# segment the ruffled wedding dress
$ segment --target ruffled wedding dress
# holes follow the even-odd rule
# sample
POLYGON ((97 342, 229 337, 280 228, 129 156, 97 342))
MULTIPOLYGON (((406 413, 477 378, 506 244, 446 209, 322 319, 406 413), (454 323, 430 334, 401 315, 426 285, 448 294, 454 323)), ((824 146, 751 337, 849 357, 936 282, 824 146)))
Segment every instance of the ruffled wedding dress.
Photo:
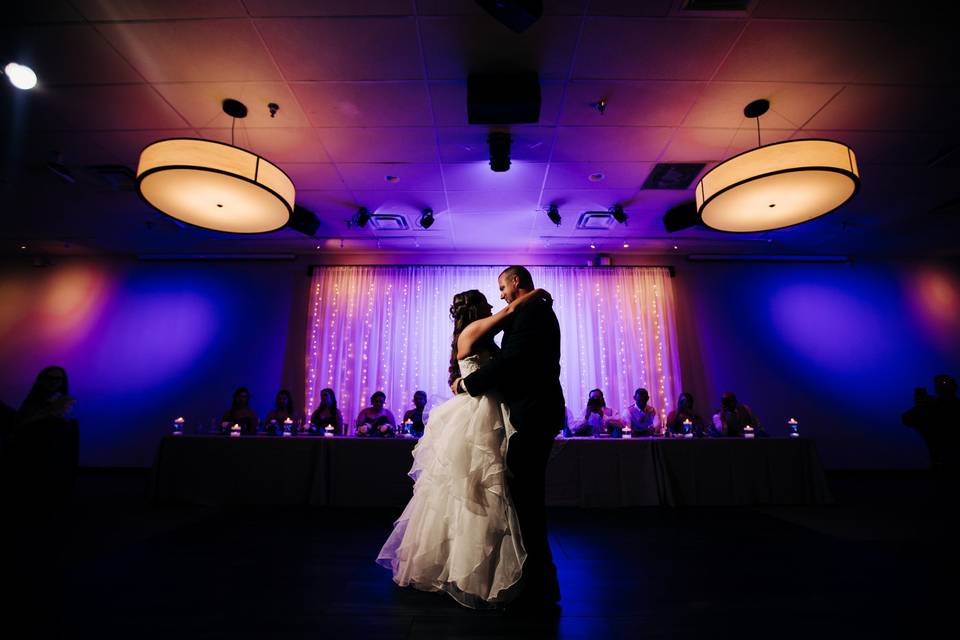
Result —
MULTIPOLYGON (((473 608, 490 607, 513 599, 526 557, 515 512, 507 489, 505 460, 509 439, 514 430, 509 422, 507 409, 494 394, 476 397, 460 394, 431 410, 424 434, 413 450, 414 461, 409 474, 414 481, 413 495, 379 554, 376 562, 392 571, 395 583, 427 591, 445 591, 463 605, 473 608)), ((461 375, 466 377, 487 360, 486 354, 459 360, 461 375)))

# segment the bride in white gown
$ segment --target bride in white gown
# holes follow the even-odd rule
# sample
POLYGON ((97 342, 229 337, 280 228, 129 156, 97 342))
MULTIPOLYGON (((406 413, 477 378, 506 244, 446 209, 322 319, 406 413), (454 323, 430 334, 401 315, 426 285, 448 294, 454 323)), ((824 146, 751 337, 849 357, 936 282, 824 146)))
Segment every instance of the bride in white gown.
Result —
MULTIPOLYGON (((409 474, 414 481, 413 494, 378 555, 377 562, 392 571, 395 583, 427 591, 445 591, 464 606, 479 609, 509 602, 516 594, 526 556, 515 511, 507 487, 506 453, 513 430, 506 406, 493 394, 476 397, 460 394, 432 409, 423 435, 413 450, 414 461, 409 474)), ((523 295, 496 314, 481 292, 473 290, 455 295, 450 311, 455 323, 450 370, 452 379, 466 377, 499 351, 492 339, 515 309, 542 290, 523 295)))

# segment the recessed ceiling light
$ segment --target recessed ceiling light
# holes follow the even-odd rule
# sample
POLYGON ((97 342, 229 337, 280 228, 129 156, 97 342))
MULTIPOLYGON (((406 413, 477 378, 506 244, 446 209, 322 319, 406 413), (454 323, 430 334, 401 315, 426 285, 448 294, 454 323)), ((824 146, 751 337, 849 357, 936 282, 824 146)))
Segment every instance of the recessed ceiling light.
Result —
POLYGON ((34 71, 30 67, 12 62, 4 66, 4 72, 11 84, 15 87, 22 90, 28 90, 34 88, 37 83, 37 77, 34 71))
POLYGON ((679 248, 678 245, 673 245, 673 249, 676 250, 680 249, 679 248))
POLYGON ((21 245, 20 248, 22 250, 26 250, 27 248, 27 246, 25 245, 21 245))
POLYGON ((596 249, 596 244, 593 242, 591 242, 589 246, 592 249, 596 249))
POLYGON ((597 172, 589 175, 588 180, 592 182, 597 182, 601 181, 605 179, 605 174, 601 172, 597 172))
POLYGON ((629 248, 629 244, 626 242, 623 243, 623 248, 629 248))
POLYGON ((398 183, 400 178, 398 176, 390 175, 386 175, 385 177, 385 181, 389 183, 393 184, 398 183))

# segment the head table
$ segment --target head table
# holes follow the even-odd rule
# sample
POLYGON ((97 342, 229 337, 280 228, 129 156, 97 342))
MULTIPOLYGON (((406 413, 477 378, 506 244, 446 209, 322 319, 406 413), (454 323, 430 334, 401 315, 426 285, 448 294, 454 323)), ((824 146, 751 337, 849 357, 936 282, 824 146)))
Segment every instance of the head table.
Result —
MULTIPOLYGON (((556 440, 547 471, 547 504, 554 506, 606 507, 709 505, 822 504, 833 502, 813 440, 804 438, 718 439, 602 438, 569 438, 556 440)), ((165 436, 159 444, 151 484, 153 500, 162 503, 184 503, 206 505, 304 505, 345 507, 402 506, 412 495, 412 480, 407 476, 416 440, 405 438, 226 436, 182 436, 165 436)))

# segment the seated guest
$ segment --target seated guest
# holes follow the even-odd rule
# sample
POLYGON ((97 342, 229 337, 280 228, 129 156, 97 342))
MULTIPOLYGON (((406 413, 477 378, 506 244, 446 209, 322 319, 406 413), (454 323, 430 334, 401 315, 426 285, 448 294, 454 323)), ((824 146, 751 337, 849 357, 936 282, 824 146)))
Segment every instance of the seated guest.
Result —
POLYGON ((291 393, 285 389, 281 389, 277 394, 275 401, 275 407, 266 415, 264 423, 266 429, 272 431, 282 431, 285 420, 289 419, 293 420, 295 419, 291 393))
POLYGON ((691 393, 684 392, 679 396, 676 410, 670 412, 667 418, 666 432, 673 434, 684 434, 684 422, 689 420, 691 424, 690 431, 697 437, 704 437, 707 433, 702 419, 694 410, 694 399, 691 393))
POLYGON ((413 397, 414 408, 406 411, 403 417, 403 424, 409 423, 409 433, 417 438, 422 437, 429 413, 424 411, 427 401, 427 395, 425 391, 417 390, 413 397))
POLYGON ((248 389, 244 387, 240 387, 233 394, 232 406, 222 417, 222 423, 228 423, 227 430, 234 424, 240 424, 242 434, 255 434, 259 421, 257 415, 249 405, 250 395, 248 389))
POLYGON ((384 407, 386 397, 384 392, 376 391, 370 398, 371 406, 362 410, 356 419, 356 432, 358 436, 381 437, 393 437, 396 426, 395 418, 390 410, 384 407))
POLYGON ((629 407, 624 418, 624 422, 630 426, 633 436, 650 436, 659 435, 660 429, 660 419, 657 411, 652 407, 648 405, 649 399, 649 394, 647 390, 643 388, 638 388, 635 392, 634 396, 635 404, 629 407))
POLYGON ((321 391, 320 398, 320 403, 311 416, 310 423, 318 432, 325 432, 327 426, 332 426, 334 435, 345 435, 344 423, 342 415, 337 406, 337 401, 334 392, 331 388, 326 388, 321 391))
POLYGON ((614 412, 606 406, 603 392, 599 389, 594 389, 589 392, 587 406, 582 420, 572 425, 570 431, 572 436, 579 437, 595 436, 606 432, 607 424, 614 416, 614 412))
POLYGON ((722 437, 742 437, 745 426, 751 426, 756 436, 765 435, 758 420, 749 407, 739 402, 733 392, 726 392, 721 397, 721 409, 712 417, 714 435, 722 437))

